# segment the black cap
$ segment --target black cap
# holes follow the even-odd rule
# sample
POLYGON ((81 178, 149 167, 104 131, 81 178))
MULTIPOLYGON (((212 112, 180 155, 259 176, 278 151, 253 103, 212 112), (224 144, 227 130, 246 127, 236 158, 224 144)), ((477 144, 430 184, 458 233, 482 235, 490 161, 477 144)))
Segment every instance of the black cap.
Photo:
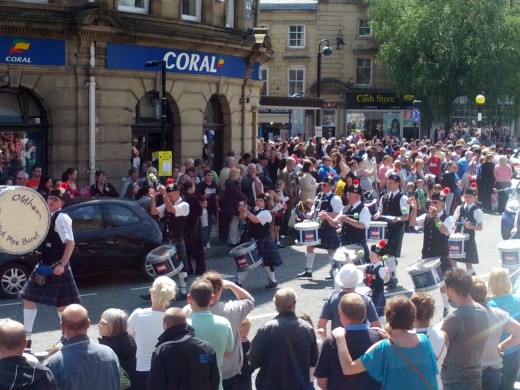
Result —
POLYGON ((357 194, 361 196, 363 195, 363 191, 359 181, 358 179, 354 179, 352 185, 348 186, 347 191, 349 193, 353 193, 357 194))
POLYGON ((392 180, 396 182, 400 183, 401 179, 400 175, 399 175, 396 173, 392 173, 388 176, 387 180, 392 180))

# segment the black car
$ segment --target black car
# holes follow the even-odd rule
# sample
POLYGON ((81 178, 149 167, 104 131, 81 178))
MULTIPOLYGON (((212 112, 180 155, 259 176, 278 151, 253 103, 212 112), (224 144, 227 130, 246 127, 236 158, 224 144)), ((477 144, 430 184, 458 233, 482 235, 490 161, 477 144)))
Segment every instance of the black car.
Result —
MULTIPOLYGON (((162 239, 162 234, 157 224, 136 202, 116 199, 99 199, 68 205, 62 209, 72 218, 75 243, 75 248, 70 261, 73 273, 77 277, 114 272, 131 269, 139 270, 146 279, 153 279, 152 271, 146 260, 146 255, 155 248, 161 245, 162 239)), ((4 297, 15 298, 27 280, 37 261, 33 252, 22 255, 15 255, 0 253, 0 295, 4 297)))

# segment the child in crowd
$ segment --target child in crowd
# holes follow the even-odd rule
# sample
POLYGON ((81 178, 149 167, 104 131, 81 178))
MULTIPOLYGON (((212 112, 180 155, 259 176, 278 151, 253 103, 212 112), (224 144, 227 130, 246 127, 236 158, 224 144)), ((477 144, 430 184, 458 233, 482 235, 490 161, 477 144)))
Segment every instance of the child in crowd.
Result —
MULTIPOLYGON (((305 321, 314 329, 313 321, 309 315, 305 313, 302 314, 297 317, 305 321)), ((318 351, 321 351, 321 348, 323 344, 324 334, 320 332, 320 333, 317 334, 316 340, 318 348, 318 351)), ((310 381, 309 388, 311 389, 313 388, 312 384, 316 379, 314 375, 315 367, 310 367, 310 381)))
MULTIPOLYGON (((410 197, 416 198, 416 194, 415 192, 416 188, 414 182, 407 182, 406 187, 406 192, 407 190, 406 196, 407 194, 408 198, 412 198, 410 197)), ((406 221, 405 224, 405 231, 408 232, 415 232, 415 229, 409 225, 409 221, 406 221)))
POLYGON ((425 212, 426 200, 427 196, 426 191, 424 184, 424 181, 421 179, 417 179, 415 182, 416 189, 415 190, 415 194, 418 201, 417 203, 418 207, 417 214, 418 216, 423 214, 425 212))
POLYGON ((209 222, 208 217, 207 206, 208 204, 206 199, 202 198, 200 201, 202 208, 202 214, 200 218, 202 231, 201 232, 203 249, 208 249, 211 247, 210 244, 210 239, 209 222))
POLYGON ((251 320, 248 315, 242 322, 239 327, 239 332, 241 339, 241 343, 244 357, 242 366, 241 373, 238 377, 235 383, 234 390, 252 390, 252 377, 253 369, 252 371, 249 365, 249 362, 246 356, 249 351, 251 344, 248 335, 250 331, 251 325, 251 320))

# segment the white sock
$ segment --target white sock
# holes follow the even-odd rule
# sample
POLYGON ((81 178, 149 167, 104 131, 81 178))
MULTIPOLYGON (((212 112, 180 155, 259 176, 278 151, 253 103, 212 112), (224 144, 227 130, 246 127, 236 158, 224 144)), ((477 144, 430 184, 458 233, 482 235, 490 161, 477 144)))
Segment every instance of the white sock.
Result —
POLYGON ((178 275, 180 290, 182 294, 186 294, 186 282, 185 278, 187 277, 187 272, 180 272, 178 275))
POLYGON ((269 280, 273 282, 276 282, 274 271, 271 271, 270 267, 268 265, 267 267, 263 267, 263 268, 267 275, 269 280))
POLYGON ((244 282, 248 275, 249 271, 242 271, 237 273, 237 280, 241 285, 244 282))
POLYGON ((391 272, 396 273, 396 269, 397 265, 396 262, 396 258, 392 256, 388 256, 388 258, 386 261, 386 265, 390 270, 391 272))
POLYGON ((447 293, 445 293, 441 292, 441 296, 444 308, 448 308, 450 307, 449 303, 449 299, 447 293))
POLYGON ((475 270, 472 268, 468 269, 467 268, 466 272, 469 276, 470 275, 476 274, 475 270))
POLYGON ((306 269, 311 270, 313 269, 313 265, 315 257, 315 253, 306 253, 306 269))
POLYGON ((26 339, 31 340, 32 333, 35 319, 37 313, 37 309, 25 309, 24 307, 23 312, 23 316, 24 326, 27 334, 26 339))
POLYGON ((328 257, 330 266, 332 267, 334 263, 333 254, 329 254, 328 257))

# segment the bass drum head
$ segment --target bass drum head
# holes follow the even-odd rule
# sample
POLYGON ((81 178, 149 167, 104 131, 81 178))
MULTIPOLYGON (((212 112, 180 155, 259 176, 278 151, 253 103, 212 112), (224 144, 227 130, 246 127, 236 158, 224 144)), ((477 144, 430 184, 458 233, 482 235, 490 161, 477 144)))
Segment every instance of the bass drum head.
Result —
POLYGON ((12 254, 22 254, 27 253, 37 248, 44 240, 48 232, 50 221, 50 216, 47 204, 43 197, 37 192, 27 187, 19 186, 0 186, 0 252, 12 254))

